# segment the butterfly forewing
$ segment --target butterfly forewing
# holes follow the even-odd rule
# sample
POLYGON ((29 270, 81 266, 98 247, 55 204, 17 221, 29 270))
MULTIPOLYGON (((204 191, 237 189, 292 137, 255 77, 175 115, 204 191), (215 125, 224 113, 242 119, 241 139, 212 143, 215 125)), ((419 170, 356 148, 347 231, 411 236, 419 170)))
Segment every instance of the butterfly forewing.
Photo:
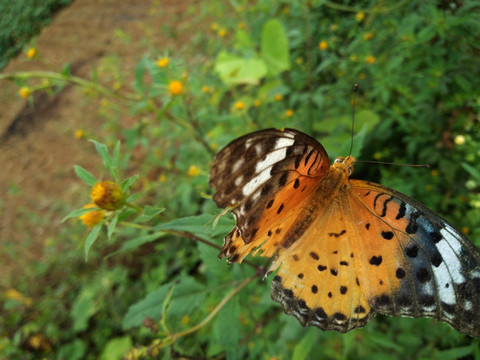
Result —
POLYGON ((272 256, 279 247, 286 247, 299 235, 295 233, 300 228, 298 222, 299 211, 308 200, 316 186, 324 176, 329 166, 329 160, 323 147, 312 138, 295 130, 287 129, 283 130, 269 129, 244 136, 231 143, 216 156, 212 167, 210 185, 216 192, 213 198, 219 207, 231 206, 237 222, 235 227, 225 239, 225 244, 220 256, 228 256, 231 261, 240 261, 251 251, 261 245, 263 256, 272 256))

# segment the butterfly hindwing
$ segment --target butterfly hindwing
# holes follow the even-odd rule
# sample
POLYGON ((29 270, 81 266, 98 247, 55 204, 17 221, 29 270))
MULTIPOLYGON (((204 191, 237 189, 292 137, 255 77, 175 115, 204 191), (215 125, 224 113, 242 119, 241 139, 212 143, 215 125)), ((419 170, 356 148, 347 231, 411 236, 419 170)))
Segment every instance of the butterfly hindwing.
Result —
POLYGON ((382 314, 418 317, 428 316, 444 321, 461 332, 480 337, 480 252, 462 233, 446 221, 418 202, 398 192, 383 186, 360 180, 349 180, 356 204, 361 203, 371 216, 362 211, 357 217, 370 217, 370 229, 363 239, 364 244, 380 240, 381 244, 373 245, 380 250, 387 244, 394 244, 395 250, 390 252, 381 250, 391 287, 386 291, 373 283, 368 292, 369 302, 375 311, 382 314))

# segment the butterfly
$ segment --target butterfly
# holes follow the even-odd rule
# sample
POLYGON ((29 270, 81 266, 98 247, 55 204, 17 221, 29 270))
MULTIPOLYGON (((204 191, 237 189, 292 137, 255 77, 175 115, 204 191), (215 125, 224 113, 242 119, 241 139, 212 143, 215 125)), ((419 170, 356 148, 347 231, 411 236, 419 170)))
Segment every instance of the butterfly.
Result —
POLYGON ((431 317, 447 323, 460 332, 476 337, 480 337, 480 252, 471 241, 452 225, 417 201, 397 191, 369 181, 350 179, 355 159, 351 156, 337 158, 332 165, 323 146, 312 137, 293 129, 267 129, 245 135, 233 141, 216 155, 210 173, 210 187, 215 191, 213 199, 219 208, 231 208, 237 223, 226 237, 219 258, 227 257, 230 263, 240 263, 250 253, 273 258, 267 276, 276 271, 271 284, 271 299, 281 304, 285 312, 296 317, 302 326, 316 326, 321 329, 343 332, 362 327, 377 313, 396 316, 431 317))

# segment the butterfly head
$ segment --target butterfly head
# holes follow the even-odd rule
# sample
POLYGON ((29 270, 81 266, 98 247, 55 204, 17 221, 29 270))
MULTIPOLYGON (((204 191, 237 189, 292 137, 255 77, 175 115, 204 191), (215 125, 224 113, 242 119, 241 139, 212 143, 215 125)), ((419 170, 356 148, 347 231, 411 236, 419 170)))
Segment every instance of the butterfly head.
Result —
POLYGON ((337 157, 334 162, 333 166, 337 168, 338 169, 345 171, 348 175, 346 176, 350 176, 353 173, 354 169, 353 165, 356 161, 354 157, 350 155, 346 157, 337 157))

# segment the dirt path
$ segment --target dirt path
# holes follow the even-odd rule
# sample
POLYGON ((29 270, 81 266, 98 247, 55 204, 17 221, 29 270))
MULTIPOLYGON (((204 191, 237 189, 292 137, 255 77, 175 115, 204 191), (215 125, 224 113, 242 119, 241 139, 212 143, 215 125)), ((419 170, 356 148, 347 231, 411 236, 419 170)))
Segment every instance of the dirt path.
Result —
MULTIPOLYGON (((73 165, 78 164, 92 170, 97 169, 100 163, 88 141, 74 139, 74 133, 78 128, 90 133, 102 132, 102 118, 98 115, 99 97, 86 99, 81 90, 68 85, 58 94, 51 96, 39 92, 34 95, 34 109, 18 96, 18 86, 12 82, 0 81, 0 245, 2 249, 0 253, 0 287, 6 278, 25 263, 41 259, 45 242, 55 236, 65 225, 59 224, 67 209, 73 209, 88 201, 88 194, 73 172, 73 165)), ((57 70, 69 61, 74 75, 89 78, 94 70, 106 57, 116 54, 121 61, 121 72, 131 76, 136 64, 148 48, 141 41, 149 30, 155 32, 154 43, 160 50, 173 45, 171 38, 162 33, 165 24, 177 32, 187 20, 186 14, 189 7, 199 3, 193 0, 75 0, 71 6, 60 11, 49 26, 35 39, 38 50, 57 70), (121 34, 125 34, 134 41, 127 42, 121 34)), ((45 66, 36 61, 25 61, 25 55, 21 54, 2 73, 20 71, 45 70, 45 66)))

